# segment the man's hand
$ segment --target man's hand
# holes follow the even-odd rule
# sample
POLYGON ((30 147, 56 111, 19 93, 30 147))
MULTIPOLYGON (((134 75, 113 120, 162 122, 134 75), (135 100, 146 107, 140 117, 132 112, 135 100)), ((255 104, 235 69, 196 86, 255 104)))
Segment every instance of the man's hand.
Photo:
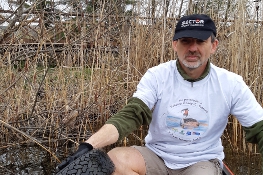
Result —
POLYGON ((92 150, 93 148, 94 147, 90 144, 85 142, 81 143, 80 144, 77 151, 72 155, 67 158, 61 163, 57 166, 58 170, 62 170, 64 168, 76 159, 82 155, 92 150))

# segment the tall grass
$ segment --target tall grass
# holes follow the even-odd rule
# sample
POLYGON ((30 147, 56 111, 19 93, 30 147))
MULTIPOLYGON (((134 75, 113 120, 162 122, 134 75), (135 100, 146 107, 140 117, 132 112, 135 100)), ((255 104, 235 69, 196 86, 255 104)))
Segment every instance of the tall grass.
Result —
MULTIPOLYGON (((135 90, 138 82, 148 68, 176 58, 171 46, 173 33, 177 18, 143 18, 139 16, 125 16, 118 14, 105 14, 103 8, 93 16, 78 16, 76 20, 65 23, 58 22, 53 30, 42 28, 35 28, 35 33, 40 29, 37 41, 27 28, 21 28, 10 38, 3 43, 1 52, 0 107, 1 116, 0 121, 0 149, 18 145, 38 144, 52 155, 55 163, 59 159, 55 156, 66 156, 73 151, 69 148, 86 139, 100 128, 104 122, 124 106, 135 90), (27 44, 27 43, 38 43, 38 45, 27 44), (25 36, 23 31, 27 31, 25 36)), ((220 44, 217 52, 211 59, 212 63, 241 75, 252 91, 259 103, 263 105, 263 98, 262 89, 263 85, 262 74, 263 37, 262 23, 247 21, 247 15, 241 3, 236 5, 236 17, 230 20, 220 18, 218 13, 210 12, 218 27, 218 37, 220 44)), ((256 146, 245 142, 241 126, 233 116, 229 116, 229 123, 222 138, 228 152, 243 153, 248 156, 257 155, 258 151, 256 146)), ((147 126, 143 126, 120 142, 104 149, 109 149, 116 146, 127 146, 133 144, 143 145, 143 140, 147 132, 147 126)))

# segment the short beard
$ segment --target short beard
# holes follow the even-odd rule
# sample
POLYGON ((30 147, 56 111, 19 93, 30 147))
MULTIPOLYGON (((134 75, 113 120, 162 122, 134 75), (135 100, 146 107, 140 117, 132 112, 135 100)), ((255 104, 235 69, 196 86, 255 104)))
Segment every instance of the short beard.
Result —
POLYGON ((202 65, 204 64, 199 60, 198 59, 198 63, 197 61, 194 65, 189 64, 187 61, 183 60, 182 59, 182 64, 186 67, 191 70, 193 70, 201 66, 202 65))

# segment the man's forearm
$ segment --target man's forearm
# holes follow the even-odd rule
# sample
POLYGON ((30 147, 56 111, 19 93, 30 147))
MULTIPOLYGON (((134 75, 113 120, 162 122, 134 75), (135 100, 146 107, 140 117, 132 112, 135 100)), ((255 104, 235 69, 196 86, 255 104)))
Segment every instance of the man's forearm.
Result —
POLYGON ((90 143, 93 147, 94 148, 101 148, 114 143, 118 140, 119 136, 118 130, 117 129, 114 125, 110 124, 106 124, 101 128, 87 140, 84 142, 90 143))

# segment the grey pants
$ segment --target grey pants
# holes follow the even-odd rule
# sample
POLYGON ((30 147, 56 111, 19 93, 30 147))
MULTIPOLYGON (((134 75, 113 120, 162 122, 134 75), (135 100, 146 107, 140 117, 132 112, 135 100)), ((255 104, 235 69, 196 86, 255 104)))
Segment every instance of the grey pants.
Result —
POLYGON ((199 162, 188 167, 176 170, 169 169, 169 168, 165 166, 164 161, 153 152, 149 149, 146 147, 136 146, 132 146, 135 148, 141 153, 144 158, 146 165, 146 175, 222 175, 222 169, 218 160, 214 159, 209 161, 205 161, 199 162))

